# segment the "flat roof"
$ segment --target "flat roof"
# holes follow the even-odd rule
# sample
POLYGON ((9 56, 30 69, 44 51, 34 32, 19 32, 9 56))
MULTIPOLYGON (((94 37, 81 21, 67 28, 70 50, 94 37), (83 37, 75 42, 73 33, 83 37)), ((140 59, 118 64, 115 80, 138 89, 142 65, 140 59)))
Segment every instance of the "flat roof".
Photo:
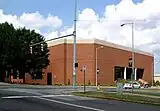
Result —
MULTIPOLYGON (((131 47, 127 47, 122 45, 120 45, 113 43, 102 40, 97 39, 93 38, 94 39, 77 39, 77 44, 97 44, 101 45, 115 48, 128 51, 132 51, 132 48, 131 47)), ((47 42, 48 46, 49 47, 65 43, 69 44, 73 44, 73 39, 60 39, 56 40, 47 42)), ((136 49, 134 49, 135 53, 144 54, 142 55, 152 56, 153 58, 153 54, 148 52, 143 51, 136 49)))

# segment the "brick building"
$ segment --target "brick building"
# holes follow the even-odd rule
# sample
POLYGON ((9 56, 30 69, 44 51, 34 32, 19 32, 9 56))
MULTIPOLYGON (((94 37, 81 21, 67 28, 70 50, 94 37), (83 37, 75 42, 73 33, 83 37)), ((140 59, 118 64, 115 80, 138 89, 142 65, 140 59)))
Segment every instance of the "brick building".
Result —
MULTIPOLYGON (((113 85, 118 78, 125 79, 131 79, 131 73, 132 71, 130 66, 129 65, 129 61, 131 57, 131 48, 126 47, 115 44, 100 40, 96 39, 92 39, 88 40, 77 40, 77 61, 79 65, 77 69, 77 74, 76 76, 77 80, 77 84, 81 85, 84 81, 83 82, 84 75, 83 77, 83 72, 81 72, 81 70, 85 64, 87 69, 86 72, 86 84, 96 85, 96 64, 97 62, 97 67, 100 71, 97 78, 97 82, 101 84, 102 85, 113 85), (96 57, 96 51, 97 53, 97 60, 96 57)), ((42 79, 41 80, 31 81, 37 82, 40 84, 58 84, 67 85, 72 84, 73 56, 73 42, 72 40, 62 39, 58 39, 60 40, 53 41, 48 43, 48 44, 50 51, 50 64, 45 71, 45 72, 42 79)), ((152 54, 145 52, 135 50, 135 74, 134 79, 137 80, 141 78, 151 83, 153 80, 154 65, 153 63, 154 59, 152 54)), ((32 82, 30 81, 32 80, 24 80, 29 83, 32 82)))

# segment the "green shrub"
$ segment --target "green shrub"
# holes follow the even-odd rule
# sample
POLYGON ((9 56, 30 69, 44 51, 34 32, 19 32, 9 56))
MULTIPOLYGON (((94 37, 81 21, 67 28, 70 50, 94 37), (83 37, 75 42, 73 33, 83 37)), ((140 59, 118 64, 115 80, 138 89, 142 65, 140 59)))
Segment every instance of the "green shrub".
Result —
POLYGON ((124 83, 128 83, 132 80, 126 80, 125 79, 117 81, 124 84, 124 83))
POLYGON ((153 86, 156 86, 156 83, 154 79, 153 84, 153 86))
POLYGON ((160 86, 160 82, 158 81, 153 81, 153 86, 160 86))
POLYGON ((156 86, 159 86, 160 84, 160 82, 158 81, 155 82, 156 86))

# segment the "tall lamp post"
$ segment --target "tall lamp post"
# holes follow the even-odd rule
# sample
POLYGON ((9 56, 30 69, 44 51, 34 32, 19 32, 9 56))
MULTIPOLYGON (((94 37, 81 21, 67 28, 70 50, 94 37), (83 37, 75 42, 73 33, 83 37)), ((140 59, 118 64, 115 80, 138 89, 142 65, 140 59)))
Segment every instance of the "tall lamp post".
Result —
POLYGON ((73 56, 73 87, 75 90, 76 86, 76 28, 77 14, 77 0, 75 0, 75 4, 73 5, 75 5, 74 10, 74 29, 73 33, 74 39, 74 43, 73 56))
POLYGON ((126 25, 131 25, 132 27, 132 72, 131 76, 132 84, 132 93, 133 91, 133 82, 134 68, 134 64, 135 60, 134 55, 134 23, 132 22, 128 23, 121 24, 121 28, 122 27, 126 25))
POLYGON ((98 49, 102 49, 104 47, 102 46, 98 47, 96 49, 96 88, 98 84, 97 85, 98 79, 98 73, 97 75, 98 66, 97 62, 98 56, 98 49))

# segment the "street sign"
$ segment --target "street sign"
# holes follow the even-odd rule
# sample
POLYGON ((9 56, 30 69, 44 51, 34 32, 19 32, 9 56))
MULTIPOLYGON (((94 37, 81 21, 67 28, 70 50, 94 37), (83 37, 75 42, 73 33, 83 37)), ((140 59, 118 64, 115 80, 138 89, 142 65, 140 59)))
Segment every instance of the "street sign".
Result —
POLYGON ((84 72, 86 69, 86 65, 84 65, 83 68, 84 72))

